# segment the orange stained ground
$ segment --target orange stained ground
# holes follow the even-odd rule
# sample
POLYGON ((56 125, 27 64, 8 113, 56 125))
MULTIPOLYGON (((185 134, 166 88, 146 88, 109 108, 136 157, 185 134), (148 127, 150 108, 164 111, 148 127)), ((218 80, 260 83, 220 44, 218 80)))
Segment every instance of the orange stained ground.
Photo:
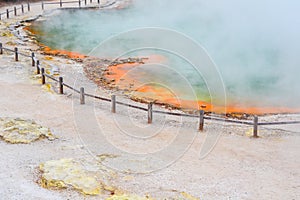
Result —
POLYGON ((87 57, 86 55, 75 52, 68 51, 64 50, 54 50, 49 47, 48 47, 44 45, 40 45, 42 46, 42 50, 47 54, 50 55, 54 55, 54 56, 58 55, 61 56, 65 56, 72 59, 83 59, 87 57))
POLYGON ((165 103, 174 107, 190 109, 198 110, 202 107, 205 106, 204 110, 208 112, 220 113, 224 114, 225 113, 243 113, 261 115, 265 114, 286 113, 296 113, 300 112, 300 108, 276 107, 244 107, 232 105, 223 106, 213 105, 211 103, 203 101, 199 101, 179 99, 176 95, 169 91, 167 88, 157 87, 153 85, 144 85, 144 86, 137 88, 135 95, 141 97, 149 98, 154 96, 158 103, 165 103))
MULTIPOLYGON (((114 83, 121 89, 127 89, 133 91, 133 95, 141 99, 155 99, 157 103, 167 104, 178 108, 191 109, 195 109, 197 110, 204 106, 205 106, 204 110, 208 112, 221 113, 243 113, 261 115, 265 114, 286 113, 300 113, 300 108, 278 107, 263 107, 243 106, 231 105, 229 104, 225 106, 213 105, 209 102, 180 99, 168 89, 157 85, 150 84, 144 85, 137 80, 127 75, 125 74, 131 69, 140 65, 141 64, 135 63, 127 63, 125 64, 120 64, 113 66, 109 66, 108 74, 104 76, 110 80, 114 79, 114 83), (128 83, 132 83, 132 87, 128 88, 128 83), (126 80, 123 79, 125 75, 126 75, 126 80)), ((161 62, 164 58, 160 56, 151 55, 145 63, 161 62)))
MULTIPOLYGON (((105 77, 111 80, 115 79, 115 84, 118 84, 119 87, 125 87, 125 84, 128 84, 128 82, 137 82, 137 80, 130 79, 132 78, 127 75, 129 74, 128 72, 135 67, 142 65, 138 63, 123 63, 125 64, 121 64, 109 66, 107 75, 105 75, 105 77), (122 80, 125 79, 126 77, 126 80, 122 80)), ((143 61, 145 64, 154 63, 160 63, 165 62, 165 57, 158 55, 150 55, 146 57, 148 58, 143 59, 143 61)))

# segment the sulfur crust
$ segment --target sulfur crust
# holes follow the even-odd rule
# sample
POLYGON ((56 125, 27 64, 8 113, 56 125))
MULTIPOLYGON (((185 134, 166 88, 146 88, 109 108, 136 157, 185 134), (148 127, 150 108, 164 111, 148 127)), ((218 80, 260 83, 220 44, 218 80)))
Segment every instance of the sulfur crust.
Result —
POLYGON ((27 144, 35 141, 41 139, 46 138, 50 140, 53 140, 57 137, 53 135, 49 128, 45 127, 42 126, 36 123, 32 120, 26 120, 18 118, 13 119, 9 118, 0 118, 0 136, 5 142, 14 144, 21 143, 27 144))
POLYGON ((84 169, 83 168, 79 161, 72 159, 62 159, 58 160, 53 160, 40 164, 40 171, 42 172, 41 181, 41 186, 45 188, 63 189, 70 186, 82 193, 88 195, 96 195, 101 194, 103 188, 102 183, 95 178, 95 176, 84 169))

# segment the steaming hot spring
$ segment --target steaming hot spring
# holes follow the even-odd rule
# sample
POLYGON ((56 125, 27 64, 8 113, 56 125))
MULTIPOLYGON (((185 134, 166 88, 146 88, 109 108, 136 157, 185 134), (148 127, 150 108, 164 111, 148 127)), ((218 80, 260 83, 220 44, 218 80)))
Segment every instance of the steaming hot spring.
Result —
POLYGON ((45 51, 52 52, 62 51, 70 56, 82 58, 86 55, 93 57, 107 58, 114 61, 117 57, 119 61, 111 63, 106 72, 102 74, 110 88, 116 88, 123 91, 134 99, 142 99, 185 109, 198 109, 202 106, 206 111, 236 113, 264 114, 269 113, 294 113, 300 111, 300 83, 299 74, 300 58, 298 54, 300 50, 300 14, 298 10, 300 2, 296 1, 245 1, 231 0, 224 2, 217 1, 191 0, 177 2, 156 0, 151 1, 143 0, 135 0, 125 9, 96 10, 98 9, 60 10, 34 22, 29 29, 35 33, 40 44, 46 46, 45 51), (201 56, 197 57, 197 51, 186 40, 190 41, 207 53, 205 57, 210 59, 210 63, 201 67, 199 72, 188 57, 197 58, 201 65, 201 56), (149 26, 162 33, 159 37, 151 37, 149 26), (214 67, 215 72, 209 75, 201 72, 205 68, 214 67), (178 47, 184 49, 187 57, 177 52, 178 47), (177 39, 170 40, 172 33, 180 35, 177 39), (222 83, 222 87, 214 85, 215 80, 222 83), (219 89, 223 94, 218 94, 214 88, 219 89), (167 49, 158 48, 162 43, 167 49), (145 48, 134 49, 137 45, 145 48), (151 46, 142 46, 149 43, 151 46))

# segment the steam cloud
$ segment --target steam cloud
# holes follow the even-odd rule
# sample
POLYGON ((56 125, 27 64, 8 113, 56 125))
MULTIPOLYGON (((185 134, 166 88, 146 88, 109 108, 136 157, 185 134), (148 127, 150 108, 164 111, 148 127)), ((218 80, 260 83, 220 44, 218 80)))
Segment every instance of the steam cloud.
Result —
POLYGON ((241 105, 277 106, 300 107, 300 54, 300 1, 294 0, 243 0, 228 0, 224 1, 216 0, 187 0, 183 1, 165 0, 135 0, 130 8, 124 10, 102 11, 62 11, 58 17, 53 17, 45 23, 41 23, 43 29, 47 29, 47 33, 39 39, 46 44, 53 47, 88 53, 94 46, 108 37, 118 33, 132 29, 144 27, 159 27, 173 29, 183 33, 192 38, 205 48, 218 67, 224 80, 227 91, 229 101, 241 105))

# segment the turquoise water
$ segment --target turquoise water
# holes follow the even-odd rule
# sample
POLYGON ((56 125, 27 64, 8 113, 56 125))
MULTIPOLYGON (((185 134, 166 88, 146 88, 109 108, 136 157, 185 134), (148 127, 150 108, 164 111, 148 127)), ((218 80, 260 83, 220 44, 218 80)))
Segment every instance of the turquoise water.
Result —
MULTIPOLYGON (((129 8, 122 10, 65 10, 51 16, 45 21, 35 22, 33 28, 43 33, 38 36, 38 40, 48 46, 55 49, 63 49, 88 54, 100 43, 120 33, 134 29, 148 27, 160 27, 174 30, 186 35, 204 47, 219 70, 225 86, 227 99, 230 104, 254 106, 278 106, 299 107, 300 91, 299 69, 300 65, 300 15, 298 11, 300 7, 300 2, 293 0, 282 1, 261 0, 244 1, 230 0, 223 2, 218 1, 190 0, 184 1, 136 0, 129 8)), ((196 97, 187 92, 178 79, 177 72, 190 82, 195 91, 197 100, 209 100, 210 96, 205 80, 206 78, 195 74, 191 65, 185 60, 169 52, 154 50, 143 50, 129 53, 128 56, 154 54, 158 52, 169 60, 165 64, 174 69, 174 75, 169 75, 168 70, 153 70, 145 74, 155 77, 155 81, 164 80, 164 84, 169 85, 186 99, 191 99, 196 97)), ((140 41, 119 38, 120 48, 126 50, 128 44, 140 41)), ((162 34, 161 43, 166 36, 162 34)))

